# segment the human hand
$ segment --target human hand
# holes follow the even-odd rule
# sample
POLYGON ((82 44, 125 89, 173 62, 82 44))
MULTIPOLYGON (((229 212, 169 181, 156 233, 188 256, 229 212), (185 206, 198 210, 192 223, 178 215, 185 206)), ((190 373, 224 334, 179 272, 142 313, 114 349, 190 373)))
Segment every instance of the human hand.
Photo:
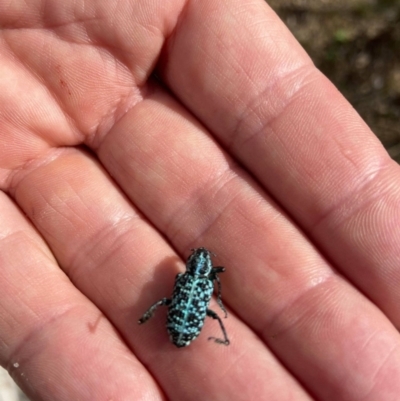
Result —
POLYGON ((400 287, 399 166, 392 162, 380 143, 328 80, 318 71, 275 14, 261 1, 93 1, 1 2, 0 181, 3 192, 0 196, 0 361, 33 400, 255 400, 396 401, 400 393, 399 310, 400 287), (175 276, 192 247, 205 246, 216 253, 215 264, 227 267, 222 279, 222 298, 230 313, 224 322, 232 344, 226 347, 206 340, 220 334, 218 324, 209 318, 199 338, 187 348, 177 349, 168 340, 162 311, 142 328, 136 322, 151 303, 170 294, 175 276), (157 65, 157 78, 151 74, 157 65))

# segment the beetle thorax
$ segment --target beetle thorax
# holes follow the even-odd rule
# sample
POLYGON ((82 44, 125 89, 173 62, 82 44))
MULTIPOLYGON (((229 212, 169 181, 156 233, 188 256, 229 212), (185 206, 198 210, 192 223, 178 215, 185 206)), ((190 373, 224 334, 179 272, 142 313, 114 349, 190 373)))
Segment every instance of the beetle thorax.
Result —
POLYGON ((186 268, 188 273, 197 276, 207 276, 210 274, 213 267, 211 259, 211 253, 207 249, 203 248, 198 248, 194 250, 194 251, 187 261, 186 268))

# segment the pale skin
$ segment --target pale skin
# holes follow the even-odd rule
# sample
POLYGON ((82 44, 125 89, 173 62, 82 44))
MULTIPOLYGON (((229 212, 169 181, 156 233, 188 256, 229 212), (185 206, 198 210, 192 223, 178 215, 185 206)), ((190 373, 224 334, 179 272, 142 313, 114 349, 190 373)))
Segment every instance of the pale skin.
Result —
POLYGON ((400 393, 400 270, 400 171, 362 120, 327 79, 321 74, 272 10, 262 0, 142 1, 0 1, 0 290, 0 361, 33 400, 65 401, 76 400, 101 401, 144 400, 395 401, 400 393), (187 348, 178 349, 169 342, 165 327, 165 311, 159 311, 146 325, 138 326, 137 320, 155 300, 170 296, 176 273, 182 269, 191 248, 204 246, 217 254, 214 265, 227 267, 222 280, 222 298, 229 315, 224 321, 231 343, 228 347, 206 340, 221 333, 217 322, 209 318, 200 337, 187 348))

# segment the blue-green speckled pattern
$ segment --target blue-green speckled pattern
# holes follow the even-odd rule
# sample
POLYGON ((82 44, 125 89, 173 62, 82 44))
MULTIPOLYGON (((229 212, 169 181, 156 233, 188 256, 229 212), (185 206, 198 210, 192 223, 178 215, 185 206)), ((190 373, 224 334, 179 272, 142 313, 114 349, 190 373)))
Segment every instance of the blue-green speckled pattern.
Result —
POLYGON ((172 299, 164 298, 153 304, 141 318, 138 323, 142 324, 151 318, 158 307, 163 305, 168 306, 167 327, 171 342, 178 347, 184 347, 190 344, 201 332, 206 316, 208 316, 218 321, 224 336, 223 339, 212 337, 209 338, 220 344, 229 345, 229 340, 227 336, 226 331, 221 319, 216 313, 208 308, 214 288, 214 281, 217 281, 218 289, 218 295, 217 300, 218 304, 227 318, 227 313, 221 299, 221 286, 218 274, 224 272, 226 268, 220 267, 213 267, 211 259, 211 252, 204 248, 192 249, 192 253, 187 260, 185 273, 181 273, 176 276, 172 299))

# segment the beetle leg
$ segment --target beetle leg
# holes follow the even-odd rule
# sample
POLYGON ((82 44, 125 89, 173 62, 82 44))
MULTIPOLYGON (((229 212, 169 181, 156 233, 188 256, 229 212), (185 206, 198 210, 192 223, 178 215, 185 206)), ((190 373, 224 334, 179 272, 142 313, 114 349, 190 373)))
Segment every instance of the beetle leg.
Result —
POLYGON ((221 285, 218 273, 221 273, 225 271, 225 268, 223 267, 214 267, 212 270, 210 277, 210 279, 215 280, 217 281, 218 293, 217 298, 217 302, 220 307, 224 313, 225 314, 225 318, 227 318, 227 312, 222 302, 221 291, 221 285))
POLYGON ((154 304, 145 312, 143 316, 139 319, 138 324, 142 324, 144 323, 152 317, 155 311, 159 306, 164 306, 162 305, 168 306, 171 304, 171 300, 167 298, 163 298, 154 304))
POLYGON ((209 309, 207 309, 206 313, 208 314, 206 315, 214 319, 218 320, 219 323, 224 336, 224 339, 221 339, 213 337, 209 337, 208 340, 213 340, 217 343, 227 345, 231 344, 230 343, 229 339, 228 339, 226 331, 221 319, 220 318, 215 312, 209 309))

